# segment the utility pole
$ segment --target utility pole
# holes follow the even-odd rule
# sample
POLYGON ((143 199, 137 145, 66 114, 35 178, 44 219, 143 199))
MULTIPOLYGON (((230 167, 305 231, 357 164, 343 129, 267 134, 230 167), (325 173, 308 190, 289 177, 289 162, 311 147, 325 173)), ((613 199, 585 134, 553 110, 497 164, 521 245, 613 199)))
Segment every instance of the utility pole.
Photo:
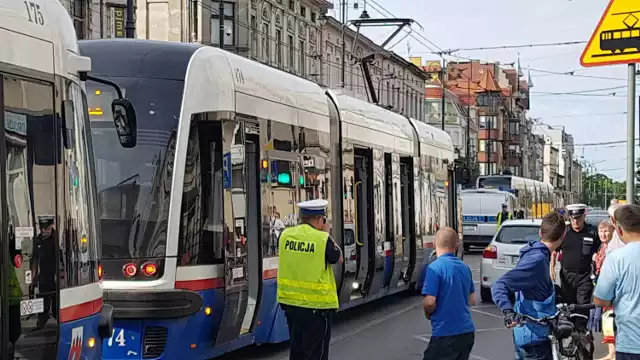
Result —
MULTIPOLYGON (((224 50, 224 37, 225 33, 224 20, 224 2, 223 0, 219 0, 218 14, 219 26, 219 47, 224 50)), ((255 28, 254 31, 256 31, 255 28)))
POLYGON ((445 130, 445 118, 446 96, 445 78, 446 72, 446 60, 444 56, 442 56, 442 69, 441 73, 442 75, 440 81, 441 79, 441 88, 442 92, 441 101, 441 128, 444 132, 445 130))
POLYGON ((135 14, 134 7, 135 5, 134 0, 127 0, 127 12, 126 17, 125 32, 126 38, 135 38, 135 23, 134 18, 135 14))
POLYGON ((342 0, 341 5, 342 32, 341 37, 341 48, 342 52, 341 61, 341 87, 344 88, 345 86, 346 58, 346 56, 345 29, 347 22, 347 12, 348 0, 342 0))
POLYGON ((627 107, 628 105, 627 114, 627 152, 628 156, 627 161, 626 199, 628 204, 632 204, 634 199, 634 192, 635 186, 634 187, 635 174, 635 103, 636 87, 635 82, 636 72, 636 68, 635 64, 628 64, 628 96, 627 107))
POLYGON ((466 134, 466 138, 467 142, 466 147, 466 167, 470 172, 470 147, 471 143, 470 136, 470 121, 471 123, 470 109, 471 89, 470 89, 473 76, 473 60, 470 60, 470 75, 468 81, 468 87, 467 110, 467 115, 466 134))

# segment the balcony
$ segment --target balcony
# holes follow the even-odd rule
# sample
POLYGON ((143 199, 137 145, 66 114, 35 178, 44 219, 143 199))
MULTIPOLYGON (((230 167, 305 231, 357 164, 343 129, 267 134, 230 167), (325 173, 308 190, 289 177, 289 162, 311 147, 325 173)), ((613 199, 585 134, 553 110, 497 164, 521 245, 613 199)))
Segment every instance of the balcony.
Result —
POLYGON ((499 153, 495 152, 490 153, 490 158, 488 158, 488 153, 486 152, 478 152, 477 157, 478 164, 479 163, 484 163, 488 162, 493 163, 498 163, 499 161, 499 153))
POLYGON ((517 144, 521 145, 523 144, 524 136, 520 133, 511 133, 507 135, 507 142, 511 144, 517 144))
POLYGON ((487 130, 489 129, 480 129, 478 133, 478 139, 481 140, 485 140, 489 139, 494 140, 501 140, 500 137, 500 131, 497 129, 487 130))
POLYGON ((506 154, 506 160, 507 166, 521 166, 522 162, 521 155, 521 153, 513 151, 508 151, 506 154))

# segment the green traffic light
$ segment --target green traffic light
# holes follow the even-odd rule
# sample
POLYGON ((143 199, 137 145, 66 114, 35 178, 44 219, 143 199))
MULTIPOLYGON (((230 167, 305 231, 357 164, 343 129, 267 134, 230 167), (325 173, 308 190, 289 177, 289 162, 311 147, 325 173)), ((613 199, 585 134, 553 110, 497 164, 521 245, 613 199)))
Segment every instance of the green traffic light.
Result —
POLYGON ((300 176, 299 179, 299 183, 300 185, 304 185, 305 184, 305 180, 304 176, 300 176))
POLYGON ((289 173, 282 173, 278 175, 277 179, 278 183, 285 184, 290 184, 291 180, 291 177, 289 173))

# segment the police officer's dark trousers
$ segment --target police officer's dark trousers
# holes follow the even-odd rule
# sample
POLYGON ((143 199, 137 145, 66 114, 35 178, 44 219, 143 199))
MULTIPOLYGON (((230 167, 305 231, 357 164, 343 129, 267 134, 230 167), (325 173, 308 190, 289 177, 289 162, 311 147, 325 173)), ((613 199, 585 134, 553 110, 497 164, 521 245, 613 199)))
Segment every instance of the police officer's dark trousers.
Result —
MULTIPOLYGON (((590 272, 576 272, 563 269, 560 273, 563 301, 569 304, 580 304, 580 305, 592 303, 592 298, 594 287, 590 272)), ((588 319, 576 318, 575 323, 577 327, 584 329, 586 328, 588 319)), ((576 311, 588 317, 589 317, 589 310, 583 311, 576 311)))
POLYGON ((284 311, 288 324, 290 336, 290 360, 327 360, 329 356, 329 345, 331 337, 332 316, 335 310, 317 310, 285 305, 281 305, 284 311))

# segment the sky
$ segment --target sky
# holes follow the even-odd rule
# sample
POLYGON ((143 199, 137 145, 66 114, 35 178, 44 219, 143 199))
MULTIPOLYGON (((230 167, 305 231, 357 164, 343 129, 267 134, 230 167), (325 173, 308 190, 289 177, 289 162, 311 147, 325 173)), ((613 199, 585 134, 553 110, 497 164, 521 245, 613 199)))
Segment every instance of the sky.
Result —
MULTIPOLYGON (((438 60, 439 56, 429 52, 437 49, 420 36, 423 36, 443 50, 512 45, 584 41, 589 39, 608 4, 608 0, 538 0, 534 2, 518 0, 458 0, 436 1, 411 0, 347 0, 349 5, 349 19, 356 19, 360 14, 366 1, 366 8, 371 18, 391 17, 412 18, 423 27, 412 25, 412 34, 390 49, 403 56, 420 56, 425 60, 438 60), (354 2, 358 2, 359 9, 353 9, 354 2)), ((461 50, 453 55, 490 62, 512 63, 520 57, 520 63, 526 78, 529 67, 534 86, 531 90, 531 108, 529 116, 549 125, 563 125, 566 132, 573 135, 576 146, 576 155, 591 163, 596 170, 618 181, 626 178, 626 143, 606 146, 579 146, 585 144, 626 140, 627 65, 585 68, 580 65, 580 56, 586 44, 577 45, 475 51, 461 50), (563 93, 617 87, 624 88, 586 92, 605 96, 552 95, 547 93, 563 93), (586 77, 550 74, 545 72, 572 72, 586 77), (615 96, 606 95, 615 92, 615 96)), ((361 32, 380 44, 394 29, 370 28, 361 32)), ((390 44, 394 44, 403 37, 401 32, 390 44)), ((448 57, 448 61, 465 61, 461 58, 448 57)), ((339 8, 339 0, 334 0, 335 8, 339 8)), ((334 10, 334 16, 339 18, 340 14, 334 10)))

